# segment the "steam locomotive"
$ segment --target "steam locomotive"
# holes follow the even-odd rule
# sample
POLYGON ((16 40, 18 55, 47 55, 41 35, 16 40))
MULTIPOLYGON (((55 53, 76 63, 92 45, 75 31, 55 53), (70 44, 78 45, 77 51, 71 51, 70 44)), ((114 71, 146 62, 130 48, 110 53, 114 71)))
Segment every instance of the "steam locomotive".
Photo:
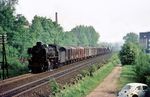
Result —
POLYGON ((37 42, 36 45, 31 48, 28 48, 28 52, 29 56, 30 56, 28 60, 29 64, 28 66, 32 73, 37 73, 46 71, 52 69, 58 68, 64 65, 79 61, 89 58, 102 55, 105 54, 110 53, 110 49, 108 48, 89 47, 63 47, 55 44, 51 44, 47 45, 48 44, 42 44, 42 42, 37 42))

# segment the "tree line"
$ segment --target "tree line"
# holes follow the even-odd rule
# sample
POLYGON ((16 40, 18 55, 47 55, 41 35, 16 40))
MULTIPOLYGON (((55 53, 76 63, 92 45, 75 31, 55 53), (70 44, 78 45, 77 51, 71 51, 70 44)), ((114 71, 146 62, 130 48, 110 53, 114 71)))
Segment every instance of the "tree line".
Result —
POLYGON ((58 44, 64 46, 68 45, 75 46, 96 46, 98 41, 99 35, 92 26, 87 26, 81 25, 77 26, 69 31, 64 31, 62 26, 54 21, 52 21, 52 19, 45 17, 35 15, 30 25, 29 21, 21 14, 16 14, 15 11, 15 7, 18 2, 18 0, 1 0, 0 3, 0 34, 6 34, 7 36, 7 43, 6 48, 9 65, 10 76, 12 76, 24 73, 28 71, 27 64, 27 57, 28 59, 27 50, 30 46, 31 47, 36 44, 36 42, 40 41, 47 44, 58 44))

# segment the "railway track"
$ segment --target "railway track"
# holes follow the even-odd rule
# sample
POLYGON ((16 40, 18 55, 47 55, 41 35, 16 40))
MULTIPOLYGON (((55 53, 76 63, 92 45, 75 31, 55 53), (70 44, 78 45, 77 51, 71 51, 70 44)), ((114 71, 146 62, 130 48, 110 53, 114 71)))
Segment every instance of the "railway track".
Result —
POLYGON ((19 80, 25 77, 28 77, 32 74, 30 73, 26 74, 25 74, 18 76, 14 77, 3 80, 0 80, 0 86, 4 84, 10 83, 10 82, 14 81, 19 80))
MULTIPOLYGON (((0 97, 10 97, 14 96, 15 97, 20 97, 18 96, 22 97, 24 95, 30 94, 27 96, 31 95, 30 96, 36 95, 35 97, 37 97, 37 93, 38 94, 40 95, 42 93, 35 92, 33 91, 37 91, 40 89, 45 90, 43 91, 40 90, 42 92, 43 92, 48 90, 49 93, 49 90, 50 89, 47 89, 49 85, 48 86, 49 82, 49 81, 51 78, 55 78, 57 80, 63 78, 65 76, 73 74, 75 72, 76 72, 82 68, 87 67, 89 65, 91 65, 98 61, 100 61, 99 57, 94 58, 89 59, 79 62, 75 63, 71 65, 68 65, 53 71, 50 71, 35 75, 31 77, 31 76, 26 79, 26 78, 21 80, 16 83, 11 83, 0 86, 0 90, 1 88, 2 90, 0 93, 0 97), (9 86, 9 88, 7 87, 5 86, 9 86), (45 87, 44 89, 41 87, 45 87), (67 69, 64 68, 68 67, 67 68, 67 69), (4 88, 6 89, 3 89, 4 88)), ((44 94, 46 94, 45 92, 44 94)), ((26 95, 25 97, 27 97, 26 95)))
MULTIPOLYGON (((61 71, 67 68, 73 67, 72 66, 80 63, 81 62, 85 62, 86 60, 83 61, 77 62, 70 65, 67 65, 53 71, 48 71, 43 73, 37 74, 28 74, 22 75, 18 77, 7 79, 6 78, 6 82, 4 79, 3 83, 0 84, 0 91, 1 89, 0 93, 2 93, 6 91, 8 91, 16 87, 18 87, 31 82, 42 78, 45 77, 46 77, 59 71, 61 71)), ((88 60, 90 60, 89 58, 88 60)))
MULTIPOLYGON (((49 79, 48 81, 38 85, 36 87, 30 88, 30 89, 16 95, 13 97, 23 97, 21 96, 26 97, 28 97, 32 95, 32 97, 42 97, 40 96, 44 97, 48 97, 49 94, 50 96, 50 90, 49 79)), ((64 71, 62 71, 63 73, 59 75, 61 76, 56 76, 54 77, 56 81, 58 81, 62 83, 62 80, 66 81, 65 82, 65 83, 70 80, 67 79, 64 80, 64 76, 65 76, 65 79, 67 75, 68 76, 73 76, 75 73, 75 71, 77 75, 79 72, 77 72, 84 68, 93 64, 99 61, 100 61, 99 58, 94 60, 88 61, 85 63, 83 63, 78 66, 74 67, 71 69, 69 70, 68 68, 69 72, 65 72, 67 71, 66 69, 64 73, 64 71)))

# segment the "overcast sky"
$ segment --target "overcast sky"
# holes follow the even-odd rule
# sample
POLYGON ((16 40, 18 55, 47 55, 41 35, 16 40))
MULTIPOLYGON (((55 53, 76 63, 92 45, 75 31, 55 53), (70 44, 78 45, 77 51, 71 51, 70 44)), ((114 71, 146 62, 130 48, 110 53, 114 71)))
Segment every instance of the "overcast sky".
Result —
POLYGON ((18 13, 22 14, 30 21, 32 20, 35 15, 44 16, 53 19, 51 20, 55 20, 55 12, 58 12, 58 21, 64 29, 66 32, 66 30, 70 30, 77 25, 89 25, 93 26, 100 35, 100 41, 111 42, 118 42, 122 41, 122 37, 126 35, 129 32, 135 32, 139 35, 139 32, 150 31, 150 0, 19 0, 19 4, 17 5, 17 9, 16 13, 18 13))

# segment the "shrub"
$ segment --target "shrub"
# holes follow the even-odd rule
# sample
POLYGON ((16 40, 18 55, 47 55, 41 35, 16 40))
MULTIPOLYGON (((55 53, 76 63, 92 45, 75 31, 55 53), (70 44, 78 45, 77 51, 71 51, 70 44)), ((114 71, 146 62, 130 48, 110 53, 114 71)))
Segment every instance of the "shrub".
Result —
POLYGON ((59 92, 60 92, 60 88, 58 84, 55 80, 56 79, 50 79, 50 85, 52 92, 53 96, 54 95, 59 92))
POLYGON ((139 82, 146 83, 149 79, 150 78, 146 77, 150 75, 150 65, 148 64, 150 64, 149 60, 149 56, 141 52, 136 60, 134 72, 136 73, 136 80, 139 82))
POLYGON ((149 87, 150 85, 150 76, 146 76, 146 82, 149 87))
POLYGON ((119 57, 122 65, 128 65, 136 63, 135 62, 136 57, 138 53, 138 51, 135 45, 131 43, 128 43, 124 44, 120 52, 119 53, 119 57))
POLYGON ((96 70, 97 69, 95 65, 91 66, 90 65, 88 72, 89 70, 89 76, 93 76, 93 74, 96 70))
POLYGON ((84 77, 85 77, 90 74, 89 73, 87 70, 83 70, 79 73, 84 77))
POLYGON ((27 65, 22 63, 22 65, 17 58, 12 58, 8 57, 8 60, 9 64, 8 62, 9 67, 8 65, 9 73, 9 77, 10 77, 23 74, 28 72, 28 68, 27 65))

